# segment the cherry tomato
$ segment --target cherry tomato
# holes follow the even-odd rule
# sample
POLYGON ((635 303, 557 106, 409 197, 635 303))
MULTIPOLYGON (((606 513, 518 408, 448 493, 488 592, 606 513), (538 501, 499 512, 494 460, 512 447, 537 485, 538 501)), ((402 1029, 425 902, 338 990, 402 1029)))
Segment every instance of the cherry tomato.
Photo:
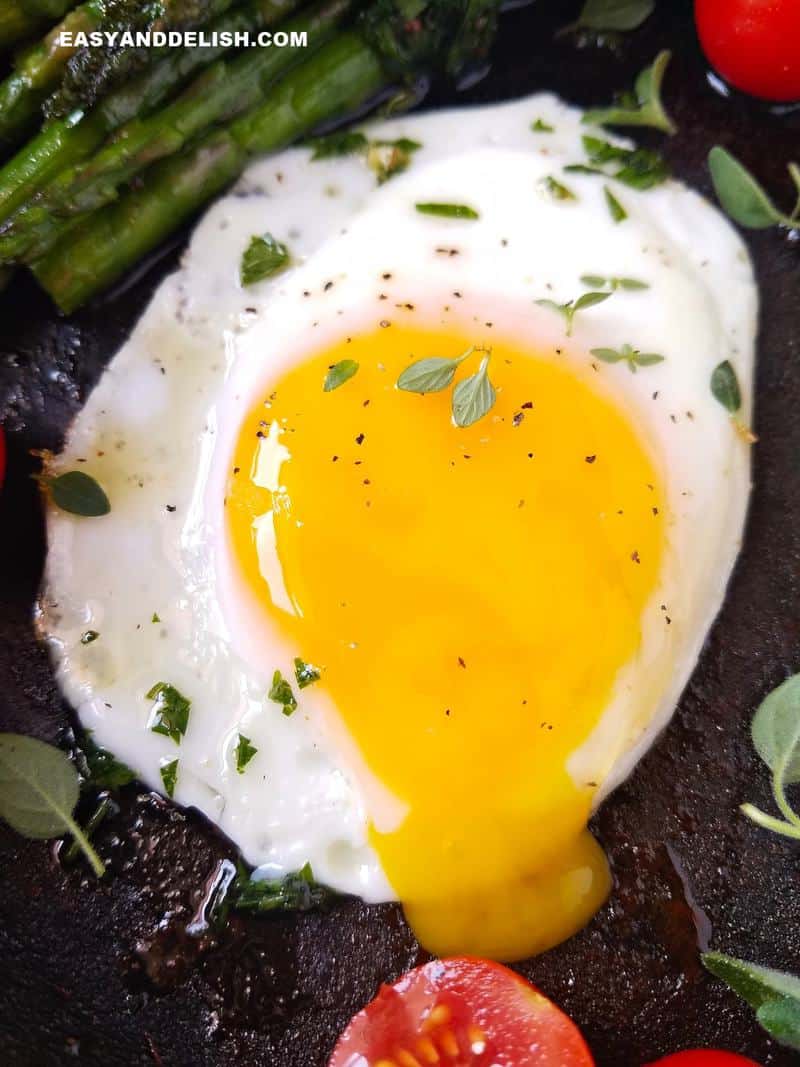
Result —
POLYGON ((751 95, 774 101, 800 100, 800 3, 796 0, 695 0, 695 17, 701 44, 710 63, 730 84, 751 95))
POLYGON ((733 1053, 713 1050, 691 1050, 670 1055, 649 1066, 652 1067, 760 1067, 753 1061, 733 1053))
POLYGON ((408 1064, 456 1063, 461 1067, 592 1067, 594 1062, 580 1033, 570 1019, 536 989, 506 967, 484 960, 464 957, 433 961, 404 975, 393 986, 382 986, 376 998, 352 1019, 335 1048, 328 1067, 403 1067, 408 1064))

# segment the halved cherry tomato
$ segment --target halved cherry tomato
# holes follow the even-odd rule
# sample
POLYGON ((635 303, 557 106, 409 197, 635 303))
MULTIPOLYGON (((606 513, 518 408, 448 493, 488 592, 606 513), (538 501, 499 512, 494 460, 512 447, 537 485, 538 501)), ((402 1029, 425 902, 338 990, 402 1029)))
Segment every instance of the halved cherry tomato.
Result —
POLYGON ((670 1055, 650 1065, 650 1067, 760 1067, 754 1061, 733 1053, 714 1050, 690 1050, 670 1055))
POLYGON ((702 47, 711 65, 733 86, 752 95, 774 101, 800 100, 800 3, 796 0, 695 0, 695 17, 702 47))
POLYGON ((352 1019, 334 1050, 328 1067, 405 1067, 449 1063, 463 1067, 591 1067, 594 1062, 577 1027, 554 1004, 514 972, 498 964, 479 959, 464 957, 434 961, 405 974, 392 986, 382 986, 376 998, 352 1019))

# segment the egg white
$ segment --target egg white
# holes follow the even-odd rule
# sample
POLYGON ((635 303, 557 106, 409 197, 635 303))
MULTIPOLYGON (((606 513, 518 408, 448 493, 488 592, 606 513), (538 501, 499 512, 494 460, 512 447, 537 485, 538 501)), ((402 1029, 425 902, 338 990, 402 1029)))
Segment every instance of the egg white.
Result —
POLYGON ((380 187, 360 156, 310 162, 308 148, 293 149, 250 166, 234 192, 218 201, 198 225, 179 271, 168 277, 76 419, 55 470, 84 469, 99 479, 112 501, 111 515, 90 521, 48 510, 49 549, 40 623, 52 649, 61 688, 97 741, 134 767, 147 784, 161 789, 160 765, 179 757, 176 801, 197 807, 236 841, 249 861, 276 875, 310 862, 318 879, 374 902, 394 895, 366 838, 369 817, 386 829, 403 816, 337 728, 322 687, 304 689, 299 711, 287 718, 265 697, 274 668, 291 677, 292 650, 246 608, 225 546, 223 501, 230 457, 242 417, 257 396, 291 364, 343 335, 370 329, 382 318, 402 324, 408 302, 421 323, 465 326, 487 342, 494 327, 570 365, 625 406, 664 468, 670 516, 667 555, 659 588, 643 615, 641 652, 620 670, 612 701, 593 735, 570 762, 576 780, 599 781, 601 799, 626 775, 668 720, 722 600, 741 541, 750 483, 748 446, 710 391, 710 372, 725 358, 736 367, 744 398, 741 421, 749 419, 757 308, 752 268, 742 241, 716 209, 675 180, 645 193, 614 187, 629 216, 621 225, 610 217, 599 177, 562 173, 563 165, 583 161, 581 114, 548 94, 509 104, 407 117, 365 127, 369 137, 420 141, 409 170, 380 187), (568 301, 583 293, 582 274, 640 278, 647 291, 623 293, 576 317, 573 338, 565 339, 563 319, 534 301, 568 301), (170 681, 193 701, 189 726, 180 746, 148 729, 147 691, 157 681, 170 681), (252 235, 266 231, 289 245, 293 267, 245 290, 238 278, 241 255, 252 235), (628 344, 664 355, 664 362, 631 375, 624 365, 597 364, 589 350, 628 344), (481 214, 475 222, 432 218, 412 209, 421 200, 467 203, 481 214), (237 774, 233 752, 240 732, 259 750, 243 774, 237 774), (576 201, 555 201, 541 185, 548 174, 570 186, 576 201), (540 117, 554 133, 534 133, 530 124, 540 117), (101 636, 86 646, 79 639, 90 628, 101 636))

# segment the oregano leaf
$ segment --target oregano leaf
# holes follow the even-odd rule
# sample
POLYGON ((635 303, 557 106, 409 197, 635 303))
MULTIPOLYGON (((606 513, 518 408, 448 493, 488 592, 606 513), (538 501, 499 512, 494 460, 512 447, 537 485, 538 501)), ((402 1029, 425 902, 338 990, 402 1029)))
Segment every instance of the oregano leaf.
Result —
POLYGON ((59 749, 34 738, 12 733, 1 733, 0 738, 0 816, 22 836, 35 839, 45 839, 69 833, 80 847, 98 877, 102 877, 105 871, 104 864, 73 817, 80 790, 80 779, 77 770, 66 754, 59 749))
POLYGON ((104 490, 92 476, 82 471, 75 470, 66 472, 51 478, 45 476, 42 480, 49 492, 53 503, 62 510, 81 517, 99 517, 110 513, 110 502, 104 490))
POLYGON ((329 369, 324 382, 323 389, 326 393, 338 388, 346 382, 356 374, 359 368, 359 363, 351 359, 344 359, 339 361, 331 367, 329 369))
POLYGON ((491 354, 487 353, 482 359, 478 371, 458 383, 454 389, 452 401, 452 414, 454 425, 465 429, 485 416, 494 405, 496 398, 496 392, 488 377, 488 365, 491 354))

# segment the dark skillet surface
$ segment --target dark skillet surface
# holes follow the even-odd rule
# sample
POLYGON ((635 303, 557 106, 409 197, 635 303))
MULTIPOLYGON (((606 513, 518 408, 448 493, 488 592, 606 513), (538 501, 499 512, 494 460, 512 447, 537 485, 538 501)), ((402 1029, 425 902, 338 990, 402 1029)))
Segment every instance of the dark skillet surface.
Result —
MULTIPOLYGON (((749 1054, 763 1064, 788 1065, 798 1059, 764 1038, 749 1009, 701 970, 697 945, 709 936, 715 948, 800 972, 800 874, 797 847, 750 825, 736 809, 746 799, 770 808, 768 776, 750 748, 748 726, 757 701, 800 662, 800 247, 785 235, 769 231, 751 240, 763 301, 756 416, 755 489, 746 542, 725 605, 672 724, 630 779, 601 810, 594 827, 612 860, 616 882, 610 901, 588 928, 563 946, 519 967, 581 1025, 601 1067, 633 1067, 682 1046, 715 1045, 749 1054)), ((96 840, 112 875, 99 887, 81 866, 64 872, 48 844, 26 842, 0 825, 0 1052, 3 1063, 41 1067, 60 1064, 208 1067, 231 1063, 288 1067, 323 1067, 338 1032, 382 982, 425 960, 396 907, 343 902, 327 913, 254 920, 235 917, 221 934, 192 938, 185 929, 203 898, 207 881, 234 849, 201 820, 130 786, 96 840)), ((100 305, 65 321, 27 278, 18 279, 0 299, 0 418, 9 430, 10 472, 0 503, 0 727, 57 740, 71 720, 55 688, 46 653, 35 641, 31 613, 45 549, 29 448, 58 448, 68 423, 144 307, 160 277, 177 262, 176 244, 138 283, 100 305)), ((491 75, 467 93, 438 95, 430 103, 493 101, 548 88, 579 104, 605 102, 665 45, 676 52, 667 92, 682 133, 665 147, 678 175, 708 194, 704 156, 713 142, 731 144, 777 193, 790 194, 784 163, 797 156, 800 112, 780 117, 747 100, 724 100, 708 87, 687 4, 662 2, 660 13, 615 53, 553 40, 553 31, 578 5, 541 2, 505 15, 491 75)))

